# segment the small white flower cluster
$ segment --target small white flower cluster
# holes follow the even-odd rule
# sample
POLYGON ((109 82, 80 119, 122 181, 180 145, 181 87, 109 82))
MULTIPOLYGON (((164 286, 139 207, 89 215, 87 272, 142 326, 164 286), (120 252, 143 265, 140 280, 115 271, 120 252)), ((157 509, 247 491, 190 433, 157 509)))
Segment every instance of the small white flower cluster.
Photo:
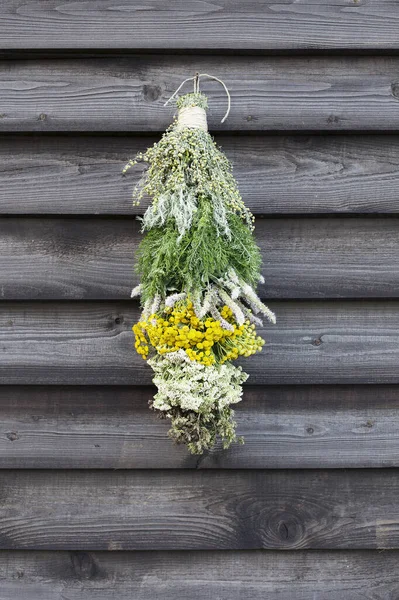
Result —
POLYGON ((177 406, 183 410, 204 413, 214 410, 220 410, 227 406, 239 402, 242 397, 242 389, 241 385, 249 376, 242 371, 241 367, 235 367, 230 362, 216 366, 205 366, 195 361, 191 361, 184 350, 167 354, 162 357, 158 356, 148 361, 155 373, 153 380, 158 389, 158 393, 154 397, 153 407, 161 411, 167 411, 177 406))

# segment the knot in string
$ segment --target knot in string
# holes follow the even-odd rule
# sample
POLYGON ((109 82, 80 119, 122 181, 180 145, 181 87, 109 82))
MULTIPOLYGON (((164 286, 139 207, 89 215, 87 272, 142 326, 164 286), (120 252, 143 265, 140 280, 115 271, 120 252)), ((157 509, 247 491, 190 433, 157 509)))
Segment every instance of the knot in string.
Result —
MULTIPOLYGON (((207 131, 207 127, 205 110, 199 107, 185 107, 179 110, 178 121, 178 126, 180 126, 180 120, 181 118, 183 123, 185 121, 192 124, 181 125, 187 127, 200 128, 207 131)), ((165 102, 164 106, 165 106, 174 99, 182 87, 189 81, 194 81, 194 93, 199 93, 199 82, 200 78, 206 78, 214 80, 220 83, 223 87, 226 93, 228 102, 227 110, 221 122, 222 123, 226 120, 229 114, 231 106, 231 100, 228 88, 222 80, 214 76, 203 73, 201 74, 197 73, 192 77, 186 78, 167 101, 165 102)))

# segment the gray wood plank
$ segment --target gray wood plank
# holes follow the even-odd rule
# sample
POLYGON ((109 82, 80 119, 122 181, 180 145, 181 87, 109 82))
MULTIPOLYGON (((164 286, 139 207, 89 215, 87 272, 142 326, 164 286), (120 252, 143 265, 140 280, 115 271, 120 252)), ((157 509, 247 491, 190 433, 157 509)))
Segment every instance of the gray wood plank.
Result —
MULTIPOLYGON (((266 283, 259 287, 259 293, 266 298, 398 297, 399 293, 399 219, 379 217, 333 218, 285 218, 257 219, 255 233, 264 258, 262 270, 266 283)), ((24 299, 129 299, 131 288, 139 282, 134 272, 135 251, 141 238, 140 225, 135 219, 29 218, 14 217, 0 219, 0 280, 1 300, 24 299)))
POLYGON ((0 551, 1 600, 89 600, 153 600, 158 597, 164 600, 201 600, 213 598, 240 600, 246 597, 256 600, 303 600, 308 597, 317 600, 357 600, 362 597, 377 600, 393 600, 399 594, 398 555, 397 551, 284 551, 254 551, 129 552, 0 551))
MULTIPOLYGON (((139 316, 136 304, 131 302, 89 302, 1 303, 0 308, 0 384, 25 384, 146 385, 151 382, 151 370, 144 361, 135 354, 131 326, 139 316)), ((399 358, 399 301, 329 301, 272 301, 269 306, 277 313, 278 325, 267 325, 259 332, 267 341, 262 353, 242 361, 242 365, 251 376, 249 383, 257 385, 288 384, 353 384, 372 383, 397 384, 399 380, 397 367, 399 358)))
POLYGON ((124 5, 114 0, 83 2, 78 3, 68 0, 58 3, 54 0, 40 0, 33 4, 22 0, 2 0, 0 33, 3 48, 11 49, 40 48, 81 49, 85 48, 164 49, 233 50, 316 49, 398 49, 397 29, 399 16, 394 0, 373 0, 360 4, 338 0, 326 4, 323 0, 294 2, 290 0, 255 0, 242 4, 237 0, 220 0, 216 3, 192 0, 168 2, 143 0, 124 5))
POLYGON ((172 120, 173 107, 163 107, 164 102, 189 74, 197 71, 213 73, 224 80, 231 93, 233 107, 225 125, 220 122, 226 110, 226 95, 217 82, 205 82, 202 90, 209 94, 210 108, 209 124, 212 131, 358 131, 393 132, 399 130, 399 57, 340 56, 318 57, 206 56, 133 55, 112 58, 60 59, 3 61, 0 66, 0 132, 55 132, 80 131, 121 132, 138 131, 147 132, 164 130, 172 120))
MULTIPOLYGON (((220 134, 215 138, 234 165, 234 173, 245 201, 255 214, 297 213, 399 213, 399 140, 396 135, 262 136, 229 136, 220 134)), ((0 140, 0 214, 120 214, 132 215, 131 191, 142 173, 140 166, 132 169, 126 177, 121 177, 121 170, 129 158, 153 144, 160 137, 92 136, 46 136, 40 135, 22 136, 10 134, 0 140)), ((146 207, 143 202, 140 212, 146 207)))
POLYGON ((157 418, 148 408, 148 401, 154 393, 153 387, 80 387, 0 386, 0 468, 97 469, 148 469, 195 468, 199 469, 308 468, 348 468, 399 467, 399 386, 292 386, 246 387, 243 400, 236 408, 237 432, 245 437, 245 444, 233 446, 224 451, 219 443, 213 451, 200 457, 190 455, 184 447, 173 445, 167 435, 168 423, 157 418))
POLYGON ((0 471, 1 506, 0 523, 0 549, 132 550, 281 549, 397 549, 399 545, 399 511, 397 501, 399 490, 399 472, 395 469, 372 470, 220 471, 6 471, 0 471))

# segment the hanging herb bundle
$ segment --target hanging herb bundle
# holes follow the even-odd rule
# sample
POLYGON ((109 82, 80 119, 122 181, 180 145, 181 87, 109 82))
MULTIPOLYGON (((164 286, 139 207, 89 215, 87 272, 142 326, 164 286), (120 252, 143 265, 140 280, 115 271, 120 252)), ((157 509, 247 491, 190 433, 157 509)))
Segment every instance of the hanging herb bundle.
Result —
POLYGON ((142 312, 140 321, 133 326, 136 350, 151 366, 155 374, 153 381, 159 390, 149 405, 172 423, 169 434, 176 442, 186 444, 192 453, 199 454, 213 446, 219 435, 225 448, 237 440, 232 406, 241 400, 243 383, 249 376, 232 362, 241 356, 248 357, 261 350, 264 342, 257 334, 255 328, 262 325, 261 315, 274 323, 275 316, 261 301, 255 292, 258 282, 262 281, 260 252, 253 236, 254 218, 243 202, 232 174, 231 164, 208 133, 206 119, 207 97, 198 90, 199 75, 194 78, 194 92, 177 98, 178 116, 159 141, 126 165, 124 172, 141 160, 148 163, 148 169, 133 192, 134 204, 138 205, 144 195, 151 197, 152 202, 142 218, 142 231, 146 234, 138 249, 136 266, 141 282, 132 292, 132 297, 141 296, 142 312))

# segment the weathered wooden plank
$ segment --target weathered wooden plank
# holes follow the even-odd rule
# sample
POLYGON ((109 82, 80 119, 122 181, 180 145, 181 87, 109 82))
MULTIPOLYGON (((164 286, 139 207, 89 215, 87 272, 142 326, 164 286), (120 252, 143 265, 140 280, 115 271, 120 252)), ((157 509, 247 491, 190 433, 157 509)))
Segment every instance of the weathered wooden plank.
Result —
MULTIPOLYGON (((235 175, 246 203, 255 214, 299 213, 399 213, 399 139, 396 135, 264 136, 234 136, 218 135, 216 139, 233 163, 235 175)), ((131 191, 142 173, 141 167, 132 168, 127 177, 121 177, 121 169, 128 159, 155 142, 159 137, 91 136, 45 136, 34 134, 30 136, 8 135, 0 140, 0 214, 132 214, 131 191)))
POLYGON ((190 0, 168 2, 144 0, 124 5, 114 0, 84 2, 40 0, 32 4, 24 0, 2 0, 0 8, 0 34, 3 49, 52 48, 71 49, 97 48, 120 49, 216 50, 335 49, 397 49, 398 12, 394 0, 371 0, 362 4, 338 0, 326 4, 323 0, 294 2, 290 0, 255 0, 243 3, 236 0, 220 0, 216 3, 190 0))
MULTIPOLYGON (((397 384, 399 380, 397 365, 399 357, 399 301, 331 301, 301 301, 271 302, 270 307, 277 313, 278 325, 267 325, 260 332, 268 342, 260 354, 245 360, 241 363, 251 376, 250 383, 257 385, 288 384, 349 384, 374 383, 397 384)), ((0 384, 21 384, 148 385, 151 380, 151 369, 134 353, 131 325, 139 316, 135 302, 80 303, 53 302, 41 303, 1 303, 0 308, 0 384)))
POLYGON ((258 551, 129 552, 0 551, 0 574, 2 600, 95 600, 117 598, 121 600, 153 600, 154 598, 196 600, 212 597, 235 600, 249 597, 253 600, 302 600, 307 597, 316 600, 355 600, 359 598, 372 598, 376 600, 391 600, 399 594, 398 555, 397 551, 284 551, 258 551))
POLYGON ((342 468, 399 467, 399 386, 311 386, 245 387, 243 402, 236 406, 238 433, 245 436, 245 446, 237 445, 226 451, 220 445, 200 458, 189 454, 184 447, 173 446, 167 436, 168 423, 158 419, 148 408, 148 401, 155 391, 152 387, 51 387, 0 386, 0 468, 55 468, 148 469, 195 468, 199 469, 306 468, 342 468))
POLYGON ((393 132, 399 130, 399 57, 337 56, 324 57, 200 56, 135 55, 109 58, 4 61, 0 67, 0 132, 100 131, 105 132, 143 131, 147 132, 164 130, 171 121, 174 108, 162 105, 188 74, 198 71, 209 72, 223 79, 231 91, 232 109, 227 123, 222 125, 220 121, 226 109, 226 95, 217 82, 204 82, 202 90, 210 95, 210 130, 269 131, 380 131, 393 132))
POLYGON ((395 469, 374 470, 220 471, 0 471, 1 504, 0 525, 0 549, 106 550, 273 549, 397 549, 399 545, 399 512, 397 502, 399 490, 399 472, 395 469))
MULTIPOLYGON (((267 282, 259 287, 260 295, 269 298, 397 297, 399 293, 399 219, 357 217, 353 218, 286 218, 257 219, 255 232, 263 255, 263 273, 267 282)), ((138 281, 133 268, 136 248, 141 238, 139 222, 133 219, 93 219, 25 218, 0 218, 0 281, 1 299, 128 299, 132 288, 138 281)))

